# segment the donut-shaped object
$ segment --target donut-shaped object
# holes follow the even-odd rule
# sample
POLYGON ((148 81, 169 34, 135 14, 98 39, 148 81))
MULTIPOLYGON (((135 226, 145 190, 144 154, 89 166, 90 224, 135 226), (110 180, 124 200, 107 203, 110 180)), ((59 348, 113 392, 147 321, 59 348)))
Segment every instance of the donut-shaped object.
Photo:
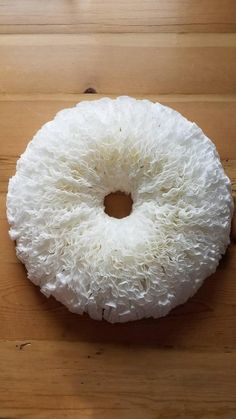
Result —
POLYGON ((114 100, 107 98, 79 103, 76 107, 60 111, 53 120, 47 123, 38 131, 17 163, 16 175, 10 179, 7 200, 7 216, 11 226, 10 235, 16 242, 17 257, 26 265, 29 279, 39 286, 46 296, 52 295, 74 312, 82 314, 86 312, 94 319, 105 319, 111 322, 122 322, 150 317, 158 318, 165 315, 175 306, 183 303, 196 292, 206 277, 214 272, 228 244, 233 206, 230 182, 223 169, 215 147, 196 124, 189 121, 171 108, 145 100, 137 100, 127 97, 120 97, 114 100), (132 197, 132 209, 130 215, 119 219, 111 216, 105 212, 104 201, 108 195, 117 192, 132 197))

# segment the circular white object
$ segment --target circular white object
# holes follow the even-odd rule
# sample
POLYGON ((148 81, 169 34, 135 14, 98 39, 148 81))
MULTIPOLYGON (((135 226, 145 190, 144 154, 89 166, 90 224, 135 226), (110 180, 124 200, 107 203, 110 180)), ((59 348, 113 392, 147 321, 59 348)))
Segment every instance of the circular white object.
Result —
POLYGON ((16 242, 17 257, 26 265, 29 279, 41 287, 41 291, 47 296, 52 295, 75 313, 87 312, 94 319, 105 319, 111 322, 121 322, 148 317, 158 318, 165 315, 175 306, 183 303, 196 292, 205 278, 215 271, 219 261, 229 242, 230 223, 233 209, 230 182, 224 172, 214 145, 203 133, 199 127, 168 107, 145 100, 137 100, 127 97, 120 97, 115 100, 106 98, 96 101, 79 103, 76 107, 60 111, 52 121, 47 123, 38 131, 17 163, 16 175, 10 180, 7 201, 7 215, 11 226, 10 235, 16 242), (109 217, 104 211, 104 197, 110 193, 120 191, 132 194, 133 206, 130 216, 120 219, 109 217))

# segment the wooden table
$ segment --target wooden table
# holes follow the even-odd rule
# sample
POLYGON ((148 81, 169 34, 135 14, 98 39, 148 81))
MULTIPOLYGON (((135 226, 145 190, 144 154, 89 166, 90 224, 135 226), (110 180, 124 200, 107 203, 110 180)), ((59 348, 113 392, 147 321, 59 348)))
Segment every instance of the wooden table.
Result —
POLYGON ((37 129, 62 108, 72 106, 80 100, 96 98, 101 95, 114 95, 127 94, 150 98, 171 106, 198 123, 217 146, 225 169, 232 181, 234 195, 236 189, 236 0, 129 0, 125 1, 45 0, 0 0, 0 187, 1 257, 0 298, 0 418, 84 418, 103 419, 236 418, 236 253, 235 236, 215 275, 208 279, 194 298, 162 319, 112 325, 71 314, 51 297, 48 301, 26 278, 26 272, 15 256, 14 244, 10 241, 5 213, 5 198, 9 176, 14 174, 16 161, 37 129), (88 89, 94 89, 98 95, 82 94, 88 89))

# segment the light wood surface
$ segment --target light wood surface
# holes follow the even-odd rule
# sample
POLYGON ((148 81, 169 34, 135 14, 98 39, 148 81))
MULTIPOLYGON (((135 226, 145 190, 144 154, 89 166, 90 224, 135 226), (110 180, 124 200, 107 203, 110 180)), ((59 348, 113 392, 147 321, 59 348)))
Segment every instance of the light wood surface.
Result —
POLYGON ((172 107, 199 124, 216 145, 226 172, 231 179, 234 198, 236 194, 236 32, 236 0, 125 0, 110 1, 56 0, 0 0, 0 273, 0 418, 29 419, 39 418, 140 419, 207 419, 211 418, 234 419, 236 414, 236 228, 234 219, 232 231, 232 241, 215 274, 208 279, 196 295, 184 305, 173 310, 167 317, 155 321, 150 319, 132 323, 112 325, 72 314, 53 298, 47 299, 27 280, 25 269, 16 258, 14 244, 9 240, 5 209, 5 199, 9 177, 14 174, 16 161, 36 131, 62 108, 70 107, 82 100, 93 100, 105 95, 131 94, 136 97, 146 97, 172 107), (90 95, 82 93, 89 88, 95 89, 99 94, 90 95))
POLYGON ((129 32, 232 32, 236 30, 236 19, 235 0, 114 0, 95 0, 91 1, 83 0, 1 0, 0 33, 67 33, 96 32, 116 33, 129 32))
POLYGON ((179 350, 175 349, 133 345, 125 347, 119 344, 104 345, 100 343, 79 343, 67 342, 35 341, 20 349, 20 343, 6 342, 2 345, 1 362, 8 364, 7 377, 11 374, 16 378, 10 383, 6 379, 1 386, 1 396, 6 396, 2 402, 2 414, 7 417, 80 418, 128 419, 133 418, 143 419, 148 417, 159 418, 176 418, 176 411, 182 412, 180 417, 191 417, 191 411, 196 418, 226 417, 234 417, 234 400, 232 396, 235 391, 236 374, 235 370, 236 354, 230 351, 224 353, 216 352, 207 357, 201 352, 179 350), (8 403, 11 403, 13 412, 16 406, 17 417, 9 415, 8 403), (30 397, 24 398, 23 394, 30 394, 30 397), (41 413, 37 406, 41 407, 41 413))
POLYGON ((0 93, 82 93, 89 87, 93 87, 98 93, 107 94, 171 94, 175 93, 190 94, 214 93, 229 94, 236 93, 236 34, 159 34, 145 33, 131 34, 124 33, 120 34, 62 34, 4 35, 0 36, 0 53, 1 59, 0 76, 1 84, 0 93))

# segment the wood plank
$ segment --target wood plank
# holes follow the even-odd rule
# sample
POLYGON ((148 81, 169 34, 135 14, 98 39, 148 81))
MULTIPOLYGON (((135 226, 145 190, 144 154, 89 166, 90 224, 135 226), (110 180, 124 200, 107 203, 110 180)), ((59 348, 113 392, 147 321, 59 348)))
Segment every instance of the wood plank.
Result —
POLYGON ((18 411, 34 412, 40 405, 40 413, 51 413, 52 417, 57 417, 56 412, 67 409, 68 417, 103 418, 151 418, 208 418, 213 417, 224 418, 233 418, 236 413, 235 383, 236 377, 236 353, 229 351, 214 353, 199 353, 195 351, 174 351, 170 349, 160 349, 135 345, 90 343, 39 341, 32 341, 28 346, 16 341, 8 342, 0 341, 0 367, 2 379, 0 383, 0 415, 6 417, 18 417, 18 411))
MULTIPOLYGON (((2 180, 6 181, 7 178, 14 173, 14 167, 16 158, 23 152, 27 144, 41 125, 52 119, 57 112, 64 108, 73 106, 78 102, 82 100, 95 100, 101 97, 100 95, 66 95, 0 95, 0 104, 1 126, 0 132, 1 154, 2 159, 11 156, 7 169, 6 176, 3 174, 2 180)), ((177 110, 189 119, 197 123, 215 144, 222 159, 236 159, 236 147, 235 143, 236 121, 236 96, 199 95, 199 96, 190 95, 186 96, 176 95, 145 96, 154 102, 158 101, 177 110)), ((0 184, 0 189, 3 190, 3 186, 0 184)))
POLYGON ((143 1, 137 0, 126 1, 122 0, 113 1, 107 0, 103 1, 95 0, 87 2, 80 0, 71 1, 65 0, 20 0, 1 0, 0 33, 70 33, 93 32, 196 32, 234 32, 236 28, 236 13, 235 0, 210 0, 202 2, 198 0, 147 0, 143 1))
POLYGON ((1 35, 0 40, 0 54, 1 58, 0 77, 0 93, 82 93, 89 87, 93 87, 96 91, 105 94, 161 94, 172 93, 193 94, 210 93, 231 94, 236 93, 236 34, 172 34, 94 34, 66 35, 1 35))

